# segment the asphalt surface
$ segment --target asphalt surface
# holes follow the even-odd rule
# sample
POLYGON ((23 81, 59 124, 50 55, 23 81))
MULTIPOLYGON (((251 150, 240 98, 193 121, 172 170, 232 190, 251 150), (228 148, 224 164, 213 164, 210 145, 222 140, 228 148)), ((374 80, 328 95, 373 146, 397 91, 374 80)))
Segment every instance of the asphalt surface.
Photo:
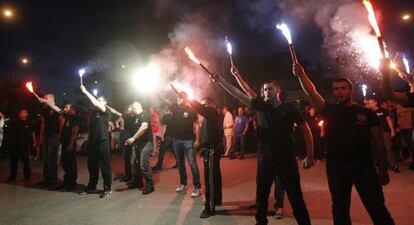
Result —
MULTIPOLYGON (((0 225, 70 225, 74 224, 89 225, 125 225, 134 224, 157 225, 184 224, 193 225, 216 224, 255 224, 254 216, 255 211, 249 209, 249 205, 254 204, 255 191, 256 159, 254 155, 250 155, 243 160, 223 158, 221 162, 223 181, 223 205, 216 208, 218 214, 207 219, 200 219, 199 215, 203 208, 203 197, 193 199, 189 196, 193 188, 190 184, 187 192, 178 194, 174 191, 179 182, 178 171, 170 168, 176 163, 168 153, 162 171, 154 173, 155 185, 155 192, 149 195, 142 195, 140 190, 128 190, 125 183, 118 181, 113 182, 113 192, 107 199, 100 199, 98 194, 80 195, 76 192, 62 192, 51 189, 41 188, 35 184, 41 180, 41 171, 42 167, 40 161, 32 160, 32 167, 33 173, 32 180, 28 182, 23 182, 22 165, 19 161, 19 170, 17 182, 5 184, 9 171, 8 159, 0 159, 0 225)), ((320 225, 332 224, 331 207, 325 172, 325 166, 322 161, 310 170, 301 170, 301 180, 305 199, 313 224, 320 225)), ((391 173, 391 183, 384 188, 387 206, 397 225, 412 225, 414 220, 413 208, 414 202, 414 172, 407 170, 405 163, 400 174, 391 173)), ((353 190, 351 213, 353 224, 357 225, 372 224, 355 190, 353 190)), ((269 224, 296 224, 288 200, 285 200, 285 217, 281 220, 275 220, 272 216, 273 195, 269 199, 269 224)), ((85 156, 78 156, 79 181, 79 188, 87 184, 88 176, 85 156)), ((112 160, 114 178, 123 174, 123 162, 121 157, 114 155, 112 160)), ((203 171, 202 160, 198 158, 200 173, 203 181, 203 171)), ((189 178, 188 183, 191 184, 191 174, 187 166, 189 178)), ((102 191, 102 178, 98 186, 102 191)), ((61 168, 58 177, 64 176, 61 168)), ((151 164, 155 163, 154 157, 151 164)))

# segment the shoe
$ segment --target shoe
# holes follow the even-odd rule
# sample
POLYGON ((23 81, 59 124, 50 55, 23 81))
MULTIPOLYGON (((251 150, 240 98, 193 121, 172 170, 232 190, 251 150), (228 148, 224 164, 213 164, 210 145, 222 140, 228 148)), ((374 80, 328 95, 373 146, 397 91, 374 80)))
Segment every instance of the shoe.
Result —
POLYGON ((31 177, 25 177, 24 180, 24 182, 27 182, 31 180, 31 177))
POLYGON ((275 211, 274 218, 277 219, 282 219, 283 217, 283 208, 276 208, 275 211))
POLYGON ((180 186, 176 188, 176 192, 184 192, 186 189, 186 185, 182 185, 182 183, 180 186))
POLYGON ((104 190, 100 195, 99 197, 101 198, 105 198, 109 196, 112 192, 112 189, 109 187, 105 188, 104 189, 104 190))
POLYGON ((155 188, 153 187, 149 188, 145 188, 143 192, 141 193, 144 195, 150 194, 150 193, 154 192, 155 188))
POLYGON ((401 172, 398 166, 393 166, 392 165, 391 170, 396 173, 400 173, 401 172))
POLYGON ((10 177, 4 182, 15 182, 16 180, 16 178, 10 177))
POLYGON ((193 192, 191 193, 191 197, 194 198, 201 196, 201 189, 199 188, 194 188, 193 192))
POLYGON ((201 212, 200 217, 201 218, 207 218, 211 216, 211 214, 208 209, 205 209, 201 212))
POLYGON ((176 163, 172 168, 175 169, 179 168, 178 167, 176 163))
POLYGON ((229 160, 235 159, 235 156, 231 155, 229 156, 229 160))
POLYGON ((125 176, 121 178, 120 181, 121 182, 127 182, 131 180, 131 179, 132 178, 128 177, 125 176))
POLYGON ((96 192, 96 186, 95 188, 87 186, 84 190, 83 190, 78 194, 83 195, 90 194, 96 192))
POLYGON ((129 186, 128 184, 128 189, 138 189, 143 187, 143 184, 130 184, 129 186))
POLYGON ((62 190, 66 188, 66 185, 64 184, 62 184, 57 186, 53 189, 58 190, 62 190))

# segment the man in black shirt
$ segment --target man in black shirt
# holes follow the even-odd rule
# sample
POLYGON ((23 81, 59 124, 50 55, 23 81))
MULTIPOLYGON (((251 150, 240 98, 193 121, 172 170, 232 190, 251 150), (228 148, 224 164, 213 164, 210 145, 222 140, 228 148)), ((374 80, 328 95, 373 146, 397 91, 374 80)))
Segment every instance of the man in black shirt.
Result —
POLYGON ((121 178, 121 181, 127 182, 131 180, 132 178, 132 165, 131 161, 132 153, 132 145, 124 145, 125 141, 135 133, 136 131, 134 128, 134 124, 136 117, 136 115, 132 112, 132 108, 130 104, 126 110, 125 110, 123 118, 124 118, 124 128, 121 132, 121 139, 120 143, 123 144, 122 150, 123 150, 124 167, 125 171, 124 177, 121 178))
POLYGON ((354 185, 359 194, 362 201, 372 220, 375 225, 385 224, 390 225, 394 224, 393 220, 385 205, 384 195, 381 184, 386 185, 389 181, 386 165, 386 157, 381 124, 374 112, 356 104, 352 100, 353 85, 348 79, 340 78, 332 83, 333 93, 337 103, 333 104, 328 104, 317 91, 314 85, 308 77, 301 65, 295 63, 294 68, 294 74, 298 77, 304 91, 310 98, 312 103, 315 107, 322 115, 325 121, 324 125, 327 144, 327 157, 326 168, 329 187, 332 198, 332 210, 335 225, 351 224, 349 208, 350 208, 352 186, 354 185), (371 141, 372 141, 378 163, 377 164, 379 173, 377 174, 372 158, 371 151, 371 141))
MULTIPOLYGON (((170 105, 166 105, 164 110, 164 114, 162 115, 161 122, 161 130, 162 128, 161 137, 161 142, 160 149, 158 157, 158 160, 156 164, 153 168, 153 170, 161 170, 163 164, 165 153, 167 150, 171 149, 174 156, 176 158, 174 150, 173 152, 173 147, 172 126, 172 112, 171 107, 170 105)), ((173 168, 177 166, 177 164, 173 167, 173 168)))
POLYGON ((75 141, 79 131, 79 119, 76 114, 75 106, 71 104, 65 104, 63 111, 65 119, 60 138, 60 141, 62 145, 61 161, 62 167, 65 173, 64 178, 63 184, 57 189, 64 191, 69 191, 76 188, 77 173, 76 152, 75 145, 75 141))
POLYGON ((63 124, 63 118, 59 115, 61 112, 60 108, 57 107, 55 103, 55 99, 53 94, 46 94, 43 99, 39 99, 39 101, 46 104, 44 110, 42 114, 40 137, 40 144, 42 144, 43 148, 42 154, 44 166, 43 167, 43 181, 39 182, 38 185, 52 186, 58 184, 58 154, 59 140, 60 134, 63 124))
POLYGON ((314 165, 313 158, 313 148, 312 135, 309 127, 298 110, 292 105, 280 102, 280 94, 281 90, 278 84, 274 81, 263 82, 261 94, 264 100, 259 99, 257 95, 243 79, 236 67, 233 66, 231 71, 247 95, 238 90, 238 89, 220 77, 211 78, 216 81, 225 89, 243 103, 254 110, 258 111, 258 120, 257 124, 259 143, 259 149, 257 175, 256 206, 257 207, 256 218, 257 224, 268 224, 267 216, 268 200, 270 191, 275 175, 278 175, 287 193, 290 202, 292 206, 294 215, 299 225, 307 225, 311 224, 307 209, 304 201, 300 183, 300 178, 295 156, 294 152, 293 131, 293 126, 295 122, 302 131, 304 135, 307 152, 307 156, 303 162, 304 168, 309 168, 314 165))
MULTIPOLYGON (((187 176, 185 164, 185 155, 187 155, 187 159, 191 169, 193 180, 194 189, 190 196, 194 198, 201 196, 201 187, 199 171, 198 165, 197 165, 195 148, 199 147, 199 138, 195 137, 199 128, 197 121, 197 115, 194 110, 189 107, 186 99, 179 97, 177 101, 178 105, 173 105, 173 126, 172 135, 174 139, 174 150, 177 157, 177 164, 179 171, 180 180, 180 184, 178 188, 176 188, 176 192, 181 192, 185 191, 187 184, 187 176)), ((181 95, 188 95, 182 91, 181 95)))
POLYGON ((143 182, 142 179, 144 178, 146 184, 142 194, 151 194, 154 190, 154 183, 152 177, 152 172, 150 164, 150 159, 152 148, 152 137, 151 122, 150 118, 146 112, 144 112, 142 107, 139 102, 135 101, 131 106, 132 111, 136 116, 134 123, 134 128, 135 132, 133 132, 131 137, 126 140, 125 145, 133 145, 133 150, 132 159, 134 171, 133 184, 128 188, 139 188, 143 186, 143 182))
POLYGON ((216 109, 216 106, 214 102, 211 98, 205 98, 201 103, 201 104, 194 100, 189 101, 190 106, 199 114, 203 117, 201 124, 199 137, 200 149, 200 153, 204 158, 204 180, 206 189, 205 196, 205 207, 200 216, 200 218, 206 218, 215 212, 215 205, 221 205, 222 201, 222 183, 220 165, 220 160, 223 149, 222 142, 223 133, 222 124, 223 123, 216 109))
POLYGON ((19 118, 12 126, 12 139, 13 147, 10 151, 10 175, 7 181, 8 182, 16 181, 18 160, 19 158, 22 160, 24 167, 24 173, 25 181, 29 181, 31 177, 31 171, 29 158, 30 150, 31 146, 36 146, 36 140, 32 123, 29 121, 28 117, 29 115, 27 109, 21 109, 19 113, 19 118))
POLYGON ((108 128, 111 115, 110 109, 106 106, 107 102, 104 97, 95 98, 92 94, 88 92, 84 86, 80 86, 81 90, 89 99, 96 108, 92 114, 88 140, 88 160, 89 182, 87 186, 80 194, 87 194, 95 192, 100 170, 104 181, 104 191, 101 193, 100 198, 104 198, 110 195, 112 192, 111 186, 112 180, 110 154, 110 142, 108 132, 108 128))
POLYGON ((392 140, 396 135, 392 119, 387 110, 383 109, 378 106, 378 102, 376 98, 373 96, 368 96, 367 99, 368 103, 367 108, 373 110, 376 114, 380 120, 383 131, 384 143, 385 149, 386 147, 387 159, 388 165, 390 169, 396 173, 399 173, 400 171, 397 163, 394 159, 392 140))

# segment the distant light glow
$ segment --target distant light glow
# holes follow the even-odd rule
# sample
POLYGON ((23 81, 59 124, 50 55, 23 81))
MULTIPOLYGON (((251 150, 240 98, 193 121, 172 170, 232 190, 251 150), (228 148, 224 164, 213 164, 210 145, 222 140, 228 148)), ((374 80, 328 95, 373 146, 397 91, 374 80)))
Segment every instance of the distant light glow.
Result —
POLYGON ((318 126, 322 127, 324 123, 324 120, 321 120, 318 124, 318 126))
POLYGON ((86 72, 85 69, 80 69, 78 72, 80 77, 82 77, 85 73, 86 72))
POLYGON ((5 9, 3 12, 3 14, 5 17, 9 17, 9 18, 13 16, 13 11, 9 9, 5 9))
POLYGON ((402 59, 407 73, 410 74, 411 72, 409 64, 409 62, 405 56, 404 55, 403 59, 402 59))
POLYGON ((31 81, 29 82, 27 82, 26 85, 27 89, 32 93, 34 92, 33 86, 31 81))
POLYGON ((411 15, 409 14, 404 14, 402 17, 402 19, 406 21, 411 19, 411 15))
POLYGON ((292 44, 292 40, 291 33, 289 27, 284 23, 280 23, 282 24, 277 24, 276 27, 277 29, 281 30, 282 34, 284 35, 287 40, 289 44, 292 44))
POLYGON ((127 67, 124 65, 122 65, 121 68, 124 69, 127 67))
POLYGON ((21 62, 24 64, 27 64, 28 63, 28 59, 26 58, 22 58, 21 62))
POLYGON ((93 95, 96 96, 98 95, 98 90, 97 89, 93 89, 93 95))
POLYGON ((133 76, 133 83, 138 92, 145 94, 148 94, 153 92, 158 89, 159 85, 160 85, 161 69, 158 64, 154 63, 149 63, 146 67, 136 72, 133 76))
POLYGON ((361 84, 362 93, 363 91, 363 95, 365 98, 367 94, 367 90, 368 86, 365 84, 363 84, 362 86, 361 84))

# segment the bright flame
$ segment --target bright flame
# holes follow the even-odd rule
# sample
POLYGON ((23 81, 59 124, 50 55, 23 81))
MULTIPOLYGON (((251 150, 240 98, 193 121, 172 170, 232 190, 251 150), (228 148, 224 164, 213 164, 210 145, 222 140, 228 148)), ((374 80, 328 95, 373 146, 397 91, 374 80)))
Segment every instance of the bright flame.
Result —
POLYGON ((407 73, 410 74, 411 71, 410 70, 409 61, 407 60, 405 56, 404 55, 403 59, 402 59, 407 73))
POLYGON ((6 11, 5 9, 3 13, 5 17, 12 17, 13 16, 13 12, 9 9, 6 9, 6 11))
POLYGON ((182 91, 187 93, 189 99, 192 100, 193 100, 195 96, 194 91, 189 85, 182 83, 176 80, 172 83, 173 85, 179 92, 182 91))
POLYGON ((93 95, 97 96, 98 94, 98 90, 97 89, 93 89, 93 95))
POLYGON ((375 36, 365 35, 355 32, 350 34, 352 38, 353 42, 353 47, 358 50, 357 53, 360 54, 363 59, 366 63, 366 64, 375 69, 379 69, 380 64, 382 57, 381 51, 377 40, 375 36))
POLYGON ((371 25, 375 32, 377 37, 381 37, 382 36, 376 19, 372 4, 371 3, 369 0, 363 0, 363 4, 364 4, 368 12, 368 19, 371 25))
POLYGON ((228 40, 226 35, 226 39, 225 37, 226 41, 225 39, 227 50, 227 51, 231 56, 232 54, 232 46, 230 42, 228 40))
POLYGON ((85 69, 80 69, 78 72, 80 77, 82 77, 85 73, 86 72, 85 69))
POLYGON ((406 14, 402 16, 402 19, 406 21, 410 19, 411 19, 411 15, 410 14, 406 14))
POLYGON ((292 40, 291 33, 288 27, 285 23, 281 23, 283 24, 277 24, 276 27, 277 29, 281 30, 283 35, 284 35, 287 40, 289 44, 292 44, 292 40))
POLYGON ((324 123, 324 120, 321 120, 318 124, 318 126, 322 127, 324 123))
POLYGON ((195 62, 195 63, 200 65, 201 63, 196 57, 192 51, 189 47, 185 47, 185 49, 184 49, 189 58, 194 62, 195 62))
POLYGON ((32 82, 27 82, 26 85, 27 89, 32 93, 34 92, 32 82))
POLYGON ((391 61, 390 64, 390 68, 395 69, 397 68, 397 65, 395 64, 396 63, 391 61))
POLYGON ((154 63, 149 63, 146 67, 136 73, 133 77, 133 83, 139 92, 146 94, 154 91, 157 90, 160 83, 161 69, 158 64, 154 63))
POLYGON ((366 96, 367 92, 367 88, 368 88, 366 84, 363 84, 361 87, 363 94, 364 98, 366 96))

